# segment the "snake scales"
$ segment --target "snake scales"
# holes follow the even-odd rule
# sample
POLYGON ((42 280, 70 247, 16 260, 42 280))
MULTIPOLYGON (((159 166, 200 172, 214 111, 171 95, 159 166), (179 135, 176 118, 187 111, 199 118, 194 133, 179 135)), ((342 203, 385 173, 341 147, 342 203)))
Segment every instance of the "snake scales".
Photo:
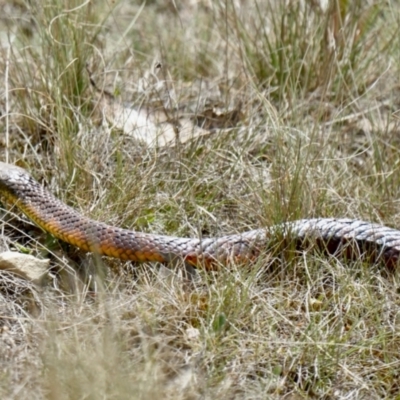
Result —
POLYGON ((39 226, 59 239, 87 251, 91 251, 99 254, 138 262, 155 261, 167 263, 175 259, 183 259, 187 265, 202 266, 208 269, 231 263, 248 263, 257 259, 260 255, 270 249, 277 237, 284 241, 287 239, 299 248, 312 244, 316 244, 327 253, 334 254, 342 253, 351 258, 367 258, 372 261, 382 260, 389 266, 396 265, 400 252, 400 231, 395 229, 364 221, 339 218, 306 219, 283 223, 269 228, 248 231, 244 233, 205 239, 184 238, 142 233, 111 226, 85 217, 59 200, 30 176, 28 172, 21 168, 0 162, 0 194, 9 202, 14 204, 39 226))

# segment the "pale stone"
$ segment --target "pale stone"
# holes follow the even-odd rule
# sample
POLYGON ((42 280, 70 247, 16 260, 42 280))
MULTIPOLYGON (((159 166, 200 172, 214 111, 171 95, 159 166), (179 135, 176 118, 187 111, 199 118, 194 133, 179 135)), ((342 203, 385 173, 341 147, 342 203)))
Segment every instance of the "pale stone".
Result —
POLYGON ((43 285, 48 277, 48 271, 50 260, 39 259, 31 255, 23 254, 16 252, 8 251, 0 254, 0 269, 8 271, 13 273, 24 279, 25 279, 39 285, 43 285))

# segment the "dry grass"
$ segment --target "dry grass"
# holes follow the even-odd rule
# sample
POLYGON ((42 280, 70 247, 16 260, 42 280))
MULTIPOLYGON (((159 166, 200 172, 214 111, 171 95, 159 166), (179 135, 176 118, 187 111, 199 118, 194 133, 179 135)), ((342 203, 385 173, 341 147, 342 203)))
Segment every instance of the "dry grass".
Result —
MULTIPOLYGON (((227 1, 135 2, 126 0, 87 2, 54 0, 2 2, 0 74, 3 90, 0 147, 1 159, 26 167, 59 197, 86 215, 116 225, 148 232, 201 237, 233 233, 294 219, 318 216, 347 216, 400 227, 400 167, 399 4, 395 1, 331 1, 325 10, 318 1, 227 1), (117 100, 165 114, 171 122, 183 116, 211 131, 210 135, 171 147, 145 146, 111 126, 102 113, 100 93, 90 85, 88 69, 97 87, 112 94, 117 100)), ((24 246, 36 255, 52 258, 53 283, 41 290, 10 275, 1 274, 0 398, 92 399, 161 398, 181 399, 258 398, 392 399, 400 397, 399 275, 378 266, 325 258, 317 254, 266 255, 252 271, 234 268, 210 274, 201 271, 195 282, 185 282, 176 265, 171 273, 157 265, 137 265, 87 256, 51 240, 24 219, 4 219, 4 247, 24 246)))

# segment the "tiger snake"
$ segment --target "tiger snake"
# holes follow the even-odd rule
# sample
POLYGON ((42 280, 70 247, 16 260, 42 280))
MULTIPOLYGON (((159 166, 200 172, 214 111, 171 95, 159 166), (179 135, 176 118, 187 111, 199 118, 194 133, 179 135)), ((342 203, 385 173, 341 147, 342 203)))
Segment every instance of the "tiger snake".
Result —
POLYGON ((286 222, 261 229, 252 230, 237 234, 207 238, 187 238, 138 232, 108 225, 88 218, 59 200, 40 184, 25 170, 19 167, 0 162, 0 193, 7 202, 16 206, 40 227, 57 238, 85 251, 136 262, 156 262, 167 263, 179 259, 189 266, 202 267, 209 269, 214 269, 224 265, 237 264, 248 264, 256 261, 271 248, 271 243, 276 243, 276 238, 290 241, 298 249, 304 249, 311 244, 317 244, 324 252, 335 255, 341 253, 353 259, 364 258, 374 262, 381 260, 387 265, 396 265, 400 252, 400 230, 394 229, 374 223, 354 219, 340 218, 320 218, 304 219, 286 222))

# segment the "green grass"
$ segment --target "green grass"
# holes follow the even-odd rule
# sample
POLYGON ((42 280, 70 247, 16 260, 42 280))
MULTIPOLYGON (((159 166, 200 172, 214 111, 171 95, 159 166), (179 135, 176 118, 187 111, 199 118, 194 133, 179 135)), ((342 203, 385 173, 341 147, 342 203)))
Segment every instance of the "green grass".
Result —
MULTIPOLYGON (((1 106, 10 112, 0 122, 9 139, 0 137, 1 159, 26 167, 58 197, 86 215, 107 223, 135 230, 179 236, 204 237, 240 232, 298 218, 337 216, 364 219, 399 228, 400 169, 399 134, 399 6, 397 2, 336 1, 325 11, 316 2, 278 1, 237 2, 135 2, 129 1, 67 2, 46 0, 42 2, 8 2, 22 17, 0 21, 1 32, 10 33, 11 47, 1 51, 1 84, 10 91, 1 106), (209 135, 169 147, 146 146, 107 122, 101 100, 103 90, 116 96, 112 101, 165 114, 179 132, 179 118, 183 117, 215 127, 209 135)), ((108 399, 322 398, 398 398, 400 369, 398 316, 400 277, 380 266, 327 258, 315 253, 266 253, 251 270, 234 267, 213 273, 199 272, 198 279, 187 283, 180 271, 182 266, 137 265, 85 255, 61 243, 50 243, 46 236, 23 220, 4 218, 4 248, 18 249, 20 243, 34 254, 51 258, 53 280, 43 290, 5 273, 1 288, 0 398, 108 399)))

